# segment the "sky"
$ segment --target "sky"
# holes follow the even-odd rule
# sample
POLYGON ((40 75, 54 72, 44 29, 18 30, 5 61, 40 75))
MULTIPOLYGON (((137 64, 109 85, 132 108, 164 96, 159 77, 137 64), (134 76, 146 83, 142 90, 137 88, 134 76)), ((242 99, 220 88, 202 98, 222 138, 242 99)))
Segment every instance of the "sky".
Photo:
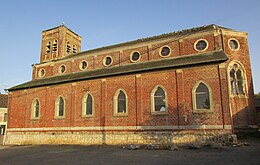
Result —
POLYGON ((39 62, 41 43, 41 31, 49 29, 60 25, 63 23, 82 37, 82 51, 114 44, 176 31, 205 25, 214 24, 249 33, 249 46, 254 84, 254 93, 260 92, 260 75, 258 72, 260 69, 260 0, 159 0, 46 0, 42 1, 34 0, 2 0, 0 8, 0 91, 3 94, 5 89, 31 80, 32 70, 31 65, 39 62))

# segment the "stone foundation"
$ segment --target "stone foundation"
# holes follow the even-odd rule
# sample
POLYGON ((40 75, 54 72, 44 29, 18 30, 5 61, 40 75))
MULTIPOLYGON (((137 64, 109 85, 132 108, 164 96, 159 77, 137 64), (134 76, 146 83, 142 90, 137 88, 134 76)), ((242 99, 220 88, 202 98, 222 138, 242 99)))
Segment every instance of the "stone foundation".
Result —
POLYGON ((39 132, 35 131, 29 132, 7 132, 5 144, 10 145, 40 144, 70 144, 93 145, 100 145, 104 144, 111 145, 139 144, 159 144, 166 145, 171 144, 182 145, 194 143, 220 142, 226 141, 231 133, 231 130, 196 130, 194 131, 106 131, 90 132, 82 131, 72 132, 74 131, 66 132, 39 132))

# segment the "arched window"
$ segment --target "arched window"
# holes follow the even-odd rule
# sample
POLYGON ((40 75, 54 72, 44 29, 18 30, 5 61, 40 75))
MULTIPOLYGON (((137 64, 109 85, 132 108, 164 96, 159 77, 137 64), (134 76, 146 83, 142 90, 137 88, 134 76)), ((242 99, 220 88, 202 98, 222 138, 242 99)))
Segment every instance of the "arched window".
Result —
POLYGON ((151 94, 151 109, 152 113, 167 113, 168 109, 167 100, 167 94, 163 88, 163 87, 158 86, 154 88, 151 94))
POLYGON ((32 104, 32 116, 31 114, 32 118, 39 118, 40 110, 39 100, 37 99, 35 99, 32 104))
POLYGON ((114 98, 114 114, 117 115, 127 115, 128 111, 128 99, 126 94, 123 90, 119 90, 115 93, 114 98))
POLYGON ((93 98, 91 94, 87 93, 86 96, 85 94, 82 100, 82 116, 85 117, 92 116, 93 114, 94 102, 93 98))
POLYGON ((71 47, 69 42, 67 42, 66 45, 66 50, 67 54, 70 54, 71 50, 71 47))
POLYGON ((57 40, 54 40, 53 44, 53 48, 52 51, 55 52, 57 51, 57 40))
POLYGON ((77 46, 75 45, 73 45, 73 54, 77 53, 77 46))
POLYGON ((231 65, 229 73, 230 79, 230 83, 231 91, 233 95, 244 95, 245 93, 245 82, 244 77, 243 73, 244 74, 241 66, 237 64, 232 64, 234 65, 231 65))
POLYGON ((200 83, 196 89, 195 94, 196 110, 203 110, 208 109, 209 111, 210 107, 210 95, 208 87, 203 83, 200 83))
POLYGON ((51 46, 51 42, 49 40, 46 45, 46 54, 50 53, 51 46))
POLYGON ((230 81, 232 93, 235 94, 237 93, 236 82, 235 70, 234 72, 233 68, 230 72, 230 81))
POLYGON ((210 86, 209 86, 205 83, 201 81, 200 81, 193 87, 192 92, 193 112, 194 111, 195 113, 206 112, 213 112, 212 99, 212 94, 210 86))
POLYGON ((62 117, 66 116, 65 115, 65 103, 64 98, 60 96, 60 97, 57 98, 56 103, 55 115, 57 118, 62 117))
POLYGON ((236 73, 237 81, 238 93, 240 94, 244 94, 244 90, 243 83, 244 85, 243 79, 242 72, 239 68, 236 73))

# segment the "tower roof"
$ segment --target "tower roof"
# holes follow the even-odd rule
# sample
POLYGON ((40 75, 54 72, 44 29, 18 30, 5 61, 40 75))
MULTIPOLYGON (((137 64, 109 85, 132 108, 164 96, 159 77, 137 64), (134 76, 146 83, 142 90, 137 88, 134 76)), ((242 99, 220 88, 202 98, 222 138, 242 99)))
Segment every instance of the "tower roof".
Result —
POLYGON ((44 30, 41 32, 46 32, 60 28, 63 28, 61 27, 65 28, 77 36, 82 37, 76 33, 63 24, 60 25, 50 29, 44 30))

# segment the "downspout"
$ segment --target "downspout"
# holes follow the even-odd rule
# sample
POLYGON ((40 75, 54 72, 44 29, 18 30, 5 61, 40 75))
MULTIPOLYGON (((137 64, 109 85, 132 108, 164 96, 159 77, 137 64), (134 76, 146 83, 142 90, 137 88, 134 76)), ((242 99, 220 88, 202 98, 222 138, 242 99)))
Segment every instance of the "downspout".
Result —
MULTIPOLYGON (((232 111, 230 103, 230 90, 228 85, 228 100, 229 111, 230 115, 231 125, 232 134, 234 134, 234 127, 233 122, 232 111)), ((225 48, 224 37, 222 29, 219 29, 221 33, 222 47, 222 48, 225 54, 225 48)), ((228 73, 229 75, 228 71, 226 75, 226 80, 228 80, 230 80, 228 78, 228 73)), ((229 83, 229 81, 228 82, 229 85, 229 83)))

